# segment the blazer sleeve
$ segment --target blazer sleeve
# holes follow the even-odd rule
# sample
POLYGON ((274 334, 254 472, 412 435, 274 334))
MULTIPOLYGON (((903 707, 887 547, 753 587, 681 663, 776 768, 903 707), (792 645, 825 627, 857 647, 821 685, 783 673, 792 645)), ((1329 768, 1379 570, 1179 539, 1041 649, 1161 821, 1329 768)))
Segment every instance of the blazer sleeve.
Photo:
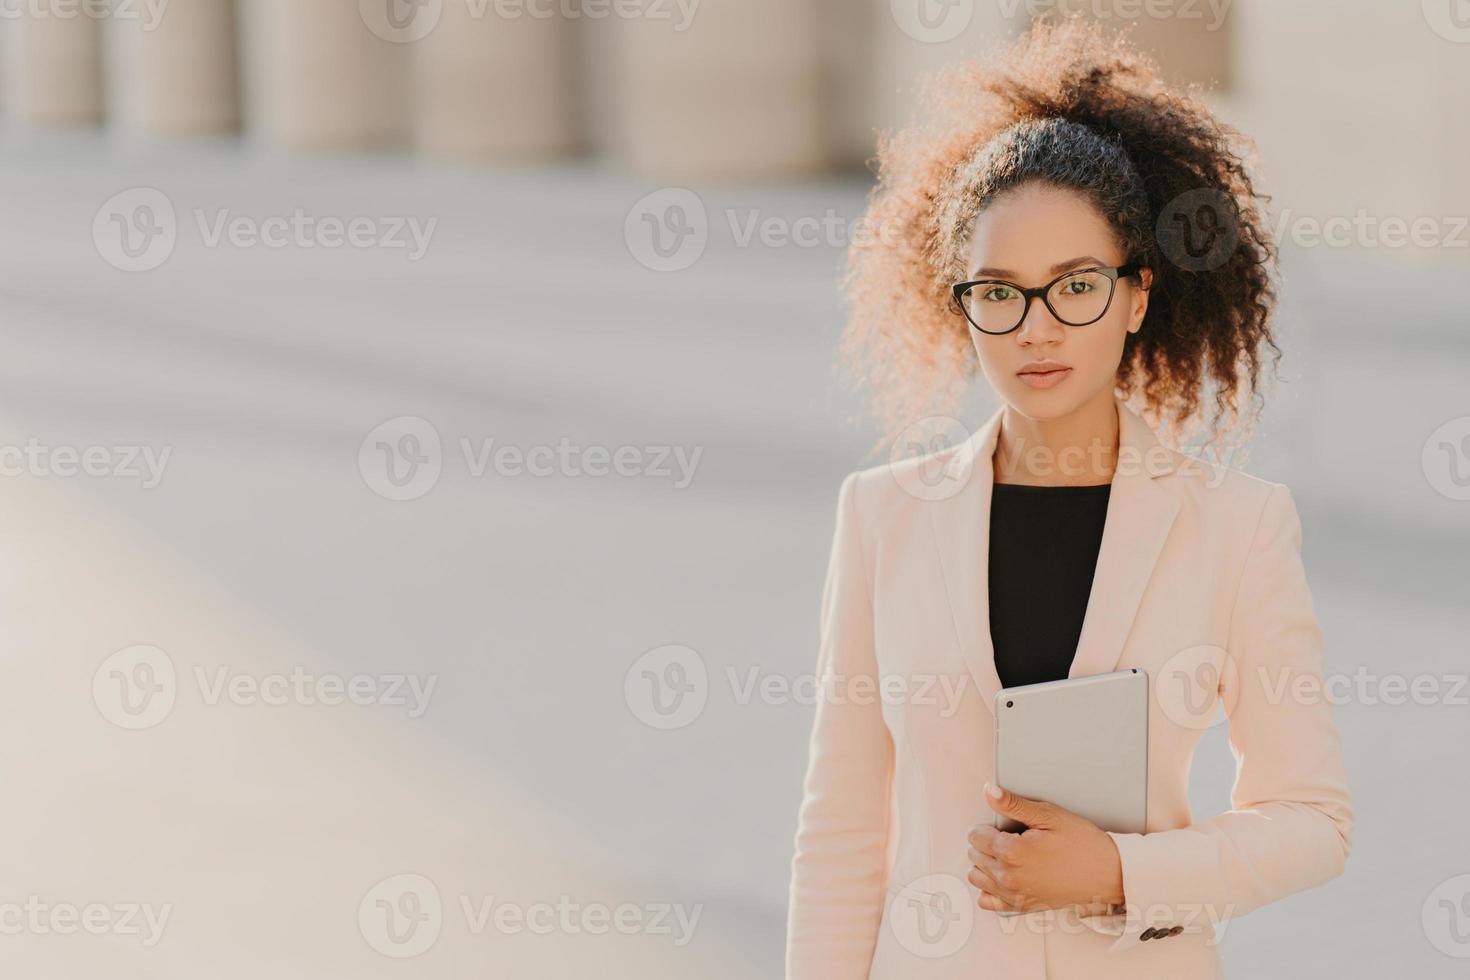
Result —
MULTIPOLYGON (((786 959, 787 980, 864 980, 868 977, 883 912, 894 749, 877 697, 820 696, 817 704, 792 865, 786 959)), ((836 530, 823 592, 817 672, 818 691, 825 693, 857 682, 877 691, 878 674, 873 641, 872 585, 857 510, 858 474, 849 475, 842 485, 837 510, 836 530)))
POLYGON ((1083 920, 1096 929, 1119 936, 1109 950, 1127 949, 1160 930, 1201 931, 1293 893, 1324 883, 1342 872, 1351 844, 1353 813, 1336 730, 1322 684, 1322 634, 1316 621, 1300 555, 1301 525, 1287 488, 1274 485, 1268 493, 1243 570, 1229 628, 1226 668, 1221 671, 1221 690, 1237 772, 1229 811, 1185 828, 1143 835, 1112 833, 1121 858, 1125 896, 1124 914, 1083 920))

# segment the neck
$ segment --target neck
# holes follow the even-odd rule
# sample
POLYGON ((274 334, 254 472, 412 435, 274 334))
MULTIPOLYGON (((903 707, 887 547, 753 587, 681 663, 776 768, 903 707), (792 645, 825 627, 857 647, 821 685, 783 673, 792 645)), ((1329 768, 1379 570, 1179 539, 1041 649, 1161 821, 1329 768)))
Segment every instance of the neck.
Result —
POLYGON ((1066 416, 1042 420, 1027 418, 1008 405, 1004 411, 994 461, 995 482, 1035 486, 1080 486, 1110 483, 1116 467, 1119 432, 1117 410, 1112 392, 1105 390, 1066 416))

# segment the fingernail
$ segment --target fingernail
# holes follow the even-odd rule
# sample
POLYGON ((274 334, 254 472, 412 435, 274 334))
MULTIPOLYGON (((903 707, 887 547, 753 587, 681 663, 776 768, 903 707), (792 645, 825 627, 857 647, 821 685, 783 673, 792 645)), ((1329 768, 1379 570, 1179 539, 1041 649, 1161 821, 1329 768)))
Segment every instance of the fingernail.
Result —
POLYGON ((1001 798, 1001 792, 999 788, 988 782, 985 785, 985 792, 986 796, 997 801, 1001 798))

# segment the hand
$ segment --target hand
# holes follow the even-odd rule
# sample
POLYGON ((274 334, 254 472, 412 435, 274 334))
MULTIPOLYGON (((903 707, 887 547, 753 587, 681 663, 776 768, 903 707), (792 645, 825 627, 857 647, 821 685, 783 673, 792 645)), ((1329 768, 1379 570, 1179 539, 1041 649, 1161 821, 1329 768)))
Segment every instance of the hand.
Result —
POLYGON ((1046 802, 1026 799, 987 783, 985 787, 988 805, 998 814, 1019 821, 1029 828, 1018 835, 983 824, 974 827, 969 836, 970 882, 980 889, 979 907, 998 912, 1029 912, 1080 905, 1086 914, 1101 914, 1125 902, 1120 855, 1111 837, 1087 819, 1046 802))

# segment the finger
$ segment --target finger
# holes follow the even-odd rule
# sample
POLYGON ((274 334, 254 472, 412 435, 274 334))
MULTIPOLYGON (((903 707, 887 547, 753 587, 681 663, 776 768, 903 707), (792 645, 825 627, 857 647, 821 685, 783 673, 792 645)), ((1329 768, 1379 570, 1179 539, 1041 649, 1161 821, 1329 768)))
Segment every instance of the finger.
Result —
POLYGON ((981 890, 998 895, 1005 895, 1004 891, 998 884, 991 870, 978 866, 972 866, 967 876, 970 883, 981 890))
POLYGON ((990 825, 981 824, 970 830, 969 841, 972 847, 993 856, 999 856, 1000 850, 1003 845, 1003 838, 1013 836, 990 825))
MULTIPOLYGON (((1001 875, 1005 873, 1004 862, 999 861, 987 854, 981 854, 973 848, 970 851, 970 867, 987 875, 992 883, 1000 883, 1001 875)), ((1005 889, 988 889, 995 893, 1005 889)))
POLYGON ((970 847, 966 852, 971 865, 988 871, 993 874, 998 871, 1003 870, 1007 865, 1015 863, 1003 855, 990 854, 970 847))
POLYGON ((981 861, 976 859, 975 854, 983 856, 988 863, 995 865, 1013 865, 1021 863, 1022 855, 1029 843, 1023 839, 1024 835, 998 831, 994 835, 984 839, 980 847, 972 846, 967 849, 972 864, 981 865, 981 861))
POLYGON ((985 787, 987 803, 995 813, 1015 819, 1030 828, 1044 826, 1052 822, 1056 808, 1046 802, 1023 797, 988 782, 985 787))
POLYGON ((987 890, 1003 895, 1008 895, 1008 891, 1002 884, 1006 879, 1007 871, 1002 861, 982 853, 976 853, 971 856, 971 868, 989 877, 991 884, 995 887, 986 887, 987 890))
POLYGON ((1021 911, 1010 906, 1004 899, 990 892, 982 891, 979 896, 978 903, 979 907, 993 912, 1014 912, 1021 911))

